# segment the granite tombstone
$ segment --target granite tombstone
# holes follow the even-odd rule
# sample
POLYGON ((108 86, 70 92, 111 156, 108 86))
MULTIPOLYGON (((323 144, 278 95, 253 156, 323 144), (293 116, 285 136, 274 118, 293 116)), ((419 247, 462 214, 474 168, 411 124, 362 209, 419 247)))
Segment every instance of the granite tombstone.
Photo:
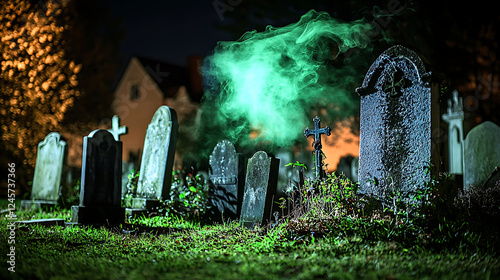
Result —
POLYGON ((239 212, 241 197, 241 191, 239 191, 238 179, 239 173, 239 156, 233 144, 228 140, 222 140, 218 142, 209 158, 209 178, 214 189, 211 198, 211 203, 216 209, 217 214, 224 218, 237 219, 239 212))
POLYGON ((113 135, 106 130, 100 129, 92 132, 84 138, 83 143, 82 172, 81 177, 80 200, 80 205, 72 207, 72 222, 83 224, 113 224, 124 222, 125 212, 121 205, 121 186, 122 164, 122 141, 116 141, 113 135))
POLYGON ((423 187, 430 178, 430 173, 425 170, 431 166, 439 167, 439 154, 438 145, 432 141, 432 131, 439 126, 439 115, 437 85, 431 81, 431 73, 427 70, 421 58, 413 51, 398 45, 388 49, 379 56, 369 69, 361 87, 355 90, 361 96, 359 173, 360 191, 377 195, 384 195, 388 189, 406 192, 423 187))

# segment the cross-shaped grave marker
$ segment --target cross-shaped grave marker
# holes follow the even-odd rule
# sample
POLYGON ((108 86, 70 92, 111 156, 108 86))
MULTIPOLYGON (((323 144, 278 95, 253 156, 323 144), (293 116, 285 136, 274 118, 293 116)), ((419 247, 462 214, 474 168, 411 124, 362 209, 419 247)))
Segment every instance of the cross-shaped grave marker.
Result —
POLYGON ((316 177, 323 177, 324 174, 322 166, 323 166, 322 159, 322 153, 321 134, 324 134, 330 137, 331 131, 329 125, 324 128, 320 128, 320 119, 317 115, 313 120, 315 125, 315 129, 311 130, 307 128, 304 131, 304 135, 306 138, 314 134, 314 140, 313 145, 315 152, 315 169, 316 177))
POLYGON ((120 141, 120 135, 122 135, 127 134, 128 130, 129 129, 125 126, 120 126, 120 120, 119 116, 115 115, 112 118, 112 128, 108 130, 114 137, 114 138, 116 141, 120 141))

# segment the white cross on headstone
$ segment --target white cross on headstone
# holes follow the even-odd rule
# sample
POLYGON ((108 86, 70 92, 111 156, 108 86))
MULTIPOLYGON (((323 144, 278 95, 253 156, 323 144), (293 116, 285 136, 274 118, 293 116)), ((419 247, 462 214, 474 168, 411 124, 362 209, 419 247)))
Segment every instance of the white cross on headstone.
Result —
POLYGON ((126 126, 121 126, 120 128, 119 122, 120 124, 120 120, 119 116, 115 115, 114 115, 112 119, 112 128, 108 130, 114 137, 115 141, 119 141, 120 135, 122 135, 127 134, 128 130, 126 126))

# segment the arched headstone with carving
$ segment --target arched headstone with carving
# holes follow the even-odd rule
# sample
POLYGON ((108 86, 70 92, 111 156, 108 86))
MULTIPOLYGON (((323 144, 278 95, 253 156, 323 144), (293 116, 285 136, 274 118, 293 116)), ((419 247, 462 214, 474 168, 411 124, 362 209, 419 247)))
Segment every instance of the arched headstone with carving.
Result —
POLYGON ((355 90, 361 96, 359 173, 360 191, 377 195, 384 195, 387 190, 410 191, 424 186, 424 182, 430 180, 430 173, 425 170, 432 164, 438 162, 439 154, 438 147, 432 140, 432 131, 439 126, 438 95, 432 92, 434 87, 431 81, 431 74, 426 68, 421 58, 413 51, 399 45, 390 48, 381 54, 372 65, 368 71, 361 87, 355 90))

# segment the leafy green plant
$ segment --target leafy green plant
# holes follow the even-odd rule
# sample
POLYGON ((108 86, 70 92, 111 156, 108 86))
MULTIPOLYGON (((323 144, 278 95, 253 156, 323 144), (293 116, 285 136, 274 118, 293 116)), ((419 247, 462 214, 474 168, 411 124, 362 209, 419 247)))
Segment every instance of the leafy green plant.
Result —
POLYGON ((285 216, 294 220, 303 219, 318 221, 331 219, 340 215, 357 215, 359 211, 357 192, 359 186, 351 181, 343 175, 337 177, 335 174, 327 174, 326 178, 313 181, 305 181, 304 185, 299 185, 295 188, 288 189, 288 198, 282 198, 279 203, 281 209, 285 209, 288 205, 288 212, 285 216))
POLYGON ((69 183, 67 188, 63 187, 61 190, 60 203, 61 207, 69 209, 72 205, 76 205, 79 203, 80 187, 81 183, 79 178, 75 180, 74 179, 70 185, 69 183))
POLYGON ((170 193, 170 199, 164 202, 164 206, 168 214, 171 213, 185 217, 194 218, 198 218, 204 215, 207 211, 209 207, 208 204, 208 186, 205 182, 205 178, 200 174, 194 175, 190 173, 186 174, 183 171, 180 170, 173 172, 171 192, 170 193))
POLYGON ((126 188, 127 186, 127 192, 124 197, 122 203, 124 208, 125 207, 132 207, 132 199, 136 193, 137 189, 138 179, 140 170, 136 171, 132 169, 127 176, 127 183, 126 188))
POLYGON ((307 169, 307 168, 306 164, 302 163, 301 163, 298 161, 294 162, 296 163, 289 163, 285 165, 286 167, 291 166, 293 167, 291 168, 299 167, 303 167, 301 168, 307 169))

